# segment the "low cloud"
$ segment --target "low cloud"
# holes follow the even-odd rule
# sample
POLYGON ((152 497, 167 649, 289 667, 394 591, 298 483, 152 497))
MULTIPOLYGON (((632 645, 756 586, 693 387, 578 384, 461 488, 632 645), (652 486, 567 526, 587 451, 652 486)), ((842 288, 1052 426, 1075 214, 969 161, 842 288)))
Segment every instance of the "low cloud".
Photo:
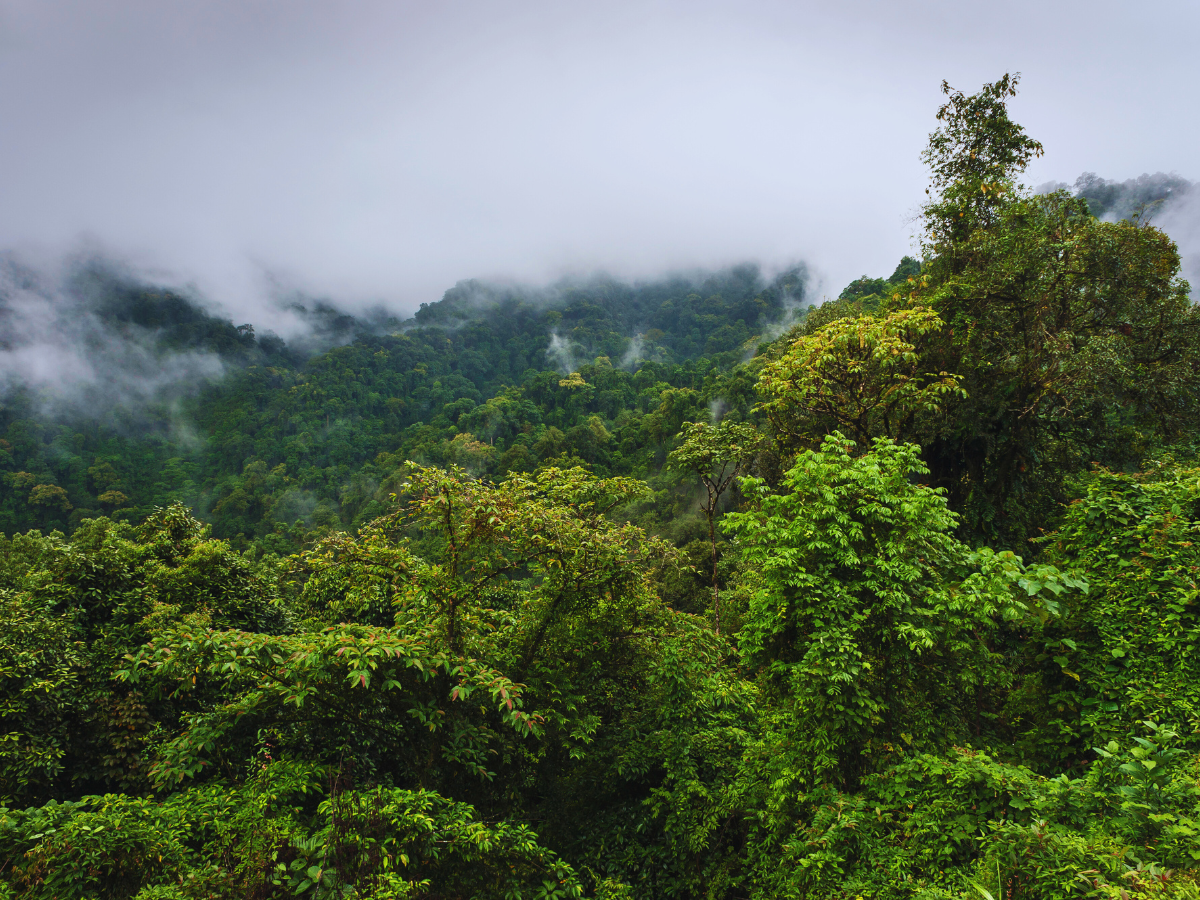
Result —
POLYGON ((1192 301, 1200 300, 1200 190, 1194 189, 1165 206, 1153 220, 1153 224, 1163 229, 1177 243, 1181 256, 1181 275, 1190 282, 1192 301))
POLYGON ((164 346, 159 328, 147 327, 122 314, 118 307, 134 305, 133 292, 145 288, 112 264, 79 259, 38 266, 11 254, 0 256, 0 398, 22 387, 33 392, 39 403, 55 411, 89 415, 118 406, 137 410, 150 404, 171 405, 222 377, 226 367, 219 355, 207 350, 164 346))

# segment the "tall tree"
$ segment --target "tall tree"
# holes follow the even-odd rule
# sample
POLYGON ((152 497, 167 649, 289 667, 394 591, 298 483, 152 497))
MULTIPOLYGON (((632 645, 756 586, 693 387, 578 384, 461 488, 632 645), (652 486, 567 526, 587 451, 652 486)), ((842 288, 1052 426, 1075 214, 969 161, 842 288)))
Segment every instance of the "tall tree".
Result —
POLYGON ((669 464, 678 469, 688 470, 698 474, 706 493, 699 507, 706 517, 712 560, 711 580, 716 634, 720 633, 720 602, 716 529, 716 518, 721 498, 734 481, 755 458, 764 440, 752 425, 724 420, 714 426, 703 423, 687 423, 684 428, 684 442, 669 455, 669 464))
MULTIPOLYGON (((818 450, 802 452, 784 478, 783 492, 777 493, 759 478, 742 480, 753 507, 726 517, 760 579, 739 638, 744 661, 757 671, 769 697, 785 712, 779 744, 795 763, 789 767, 809 786, 824 782, 852 788, 864 772, 885 765, 897 753, 939 750, 978 731, 980 714, 1006 676, 989 644, 1002 620, 1028 618, 1035 610, 1012 587, 1027 574, 1020 558, 1010 553, 976 552, 953 536, 957 519, 938 490, 914 482, 926 473, 917 446, 879 438, 867 452, 853 456, 854 444, 835 431, 818 450)), ((1079 583, 1045 566, 1036 581, 1025 580, 1030 595, 1079 583)))
POLYGON ((777 361, 764 367, 759 393, 785 447, 800 448, 838 428, 862 443, 881 436, 921 443, 931 482, 945 489, 952 508, 964 513, 965 528, 976 534, 1016 541, 1035 537, 1063 500, 1065 478, 1097 462, 1118 467, 1138 462, 1154 445, 1177 438, 1200 421, 1200 313, 1189 301, 1176 247, 1165 234, 1146 224, 1100 222, 1089 214, 1086 202, 1063 192, 1031 197, 1017 179, 1043 148, 1008 117, 1007 101, 1016 93, 1017 77, 1007 75, 970 97, 943 84, 947 99, 923 157, 931 171, 930 199, 923 209, 923 263, 918 272, 886 290, 877 310, 860 309, 799 337, 777 361))
POLYGON ((1170 440, 1200 421, 1200 313, 1190 304, 1175 245, 1164 233, 1146 225, 1100 222, 1089 214, 1086 203, 1063 192, 1031 197, 1016 180, 1043 148, 1008 117, 1007 100, 1016 92, 1017 76, 1006 76, 969 97, 944 85, 949 100, 939 112, 941 127, 932 134, 924 158, 931 170, 931 199, 924 209, 926 263, 915 290, 894 295, 902 303, 933 308, 945 325, 923 343, 928 367, 958 374, 966 394, 939 423, 926 452, 935 480, 981 532, 1030 535, 1062 498, 1063 477, 1096 461, 1116 466, 1135 462, 1155 441, 1170 440))

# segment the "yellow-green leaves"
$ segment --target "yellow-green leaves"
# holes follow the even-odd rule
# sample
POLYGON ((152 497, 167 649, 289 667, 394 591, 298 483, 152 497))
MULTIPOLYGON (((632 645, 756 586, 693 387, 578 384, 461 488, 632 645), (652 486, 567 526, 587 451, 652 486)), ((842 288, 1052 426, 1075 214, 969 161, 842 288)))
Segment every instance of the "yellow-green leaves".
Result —
POLYGON ((131 658, 127 679, 175 683, 177 696, 220 689, 227 701, 189 719, 186 730, 163 745, 152 775, 161 784, 174 784, 198 774, 223 753, 232 733, 248 724, 290 732, 304 746, 335 737, 385 741, 396 747, 417 741, 414 731, 449 732, 445 746, 434 741, 444 762, 464 764, 484 774, 489 734, 481 725, 481 703, 469 707, 465 702, 474 689, 489 695, 496 718, 524 736, 538 731, 542 718, 523 709, 522 687, 475 659, 457 658, 438 645, 434 634, 412 635, 400 629, 343 624, 319 632, 277 636, 240 632, 169 633, 131 658))
POLYGON ((765 366, 759 382, 759 393, 765 398, 759 408, 766 412, 779 432, 794 444, 806 444, 833 430, 842 430, 859 443, 877 437, 897 438, 912 435, 918 415, 936 412, 951 398, 964 395, 958 375, 932 371, 923 363, 918 345, 922 337, 939 331, 944 326, 936 311, 923 307, 901 309, 879 317, 870 316, 836 319, 812 334, 800 336, 781 358, 765 366))

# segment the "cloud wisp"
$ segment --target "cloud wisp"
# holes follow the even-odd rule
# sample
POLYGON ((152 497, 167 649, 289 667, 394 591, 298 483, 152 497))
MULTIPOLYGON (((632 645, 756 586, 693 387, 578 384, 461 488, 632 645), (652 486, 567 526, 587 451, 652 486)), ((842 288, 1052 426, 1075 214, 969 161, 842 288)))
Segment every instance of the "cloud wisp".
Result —
POLYGON ((18 388, 27 388, 48 411, 88 415, 121 407, 131 411, 154 405, 169 405, 222 377, 226 368, 220 356, 210 350, 163 346, 158 330, 121 317, 113 306, 130 299, 123 294, 136 287, 123 274, 93 260, 64 264, 57 270, 33 266, 11 254, 0 258, 0 398, 18 388))

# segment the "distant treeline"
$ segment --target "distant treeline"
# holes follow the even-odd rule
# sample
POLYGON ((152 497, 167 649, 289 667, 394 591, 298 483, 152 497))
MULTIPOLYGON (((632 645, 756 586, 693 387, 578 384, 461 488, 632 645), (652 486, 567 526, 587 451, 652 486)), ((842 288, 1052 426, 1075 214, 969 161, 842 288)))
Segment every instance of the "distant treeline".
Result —
POLYGON ((114 340, 138 342, 168 369, 176 353, 207 353, 218 357, 226 373, 214 383, 168 401, 127 404, 93 396, 88 410, 50 407, 45 392, 16 388, 4 399, 0 420, 7 492, 0 506, 0 528, 11 532, 34 527, 70 530, 83 519, 104 513, 133 522, 175 499, 182 499, 215 525, 217 535, 292 551, 310 534, 360 523, 382 511, 380 489, 399 459, 410 458, 440 464, 458 461, 491 475, 524 470, 565 454, 609 473, 654 475, 678 424, 712 403, 736 401, 736 391, 724 398, 716 384, 768 339, 805 314, 805 272, 796 268, 765 282, 755 266, 742 266, 718 273, 633 285, 600 278, 527 293, 465 281, 403 323, 378 316, 364 322, 325 305, 302 311, 312 330, 294 344, 217 317, 179 294, 121 281, 100 268, 84 272, 75 286, 114 340))

